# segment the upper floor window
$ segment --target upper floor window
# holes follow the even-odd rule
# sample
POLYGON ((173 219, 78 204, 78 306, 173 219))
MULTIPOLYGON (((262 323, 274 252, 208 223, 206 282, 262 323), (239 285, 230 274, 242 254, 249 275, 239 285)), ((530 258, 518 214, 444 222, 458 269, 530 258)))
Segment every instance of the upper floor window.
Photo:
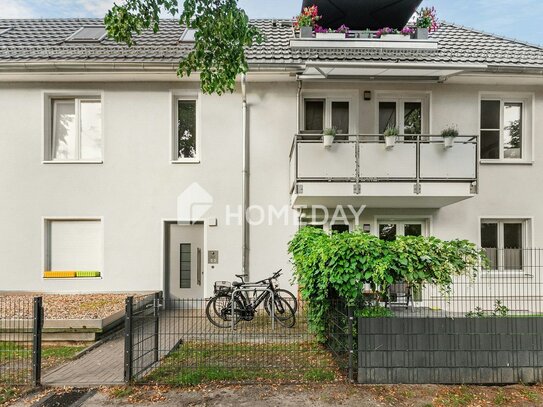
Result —
POLYGON ((510 102, 502 100, 481 100, 481 159, 523 159, 523 124, 524 126, 523 113, 524 108, 522 102, 510 102))
POLYGON ((378 110, 378 130, 379 134, 383 134, 388 127, 398 128, 401 135, 419 135, 425 133, 424 114, 424 104, 422 99, 383 99, 379 101, 378 110))
POLYGON ((174 151, 174 161, 182 162, 185 161, 193 162, 199 158, 199 145, 197 123, 197 100, 193 99, 177 99, 176 101, 175 116, 176 114, 175 120, 176 126, 175 130, 174 151))
POLYGON ((335 128, 338 134, 351 134, 353 131, 351 123, 351 102, 348 100, 343 100, 339 98, 304 98, 304 109, 303 132, 319 134, 326 128, 335 128))
POLYGON ((102 118, 101 99, 93 97, 94 98, 50 98, 51 123, 48 142, 49 148, 46 154, 46 159, 50 161, 64 162, 79 161, 102 161, 102 118))

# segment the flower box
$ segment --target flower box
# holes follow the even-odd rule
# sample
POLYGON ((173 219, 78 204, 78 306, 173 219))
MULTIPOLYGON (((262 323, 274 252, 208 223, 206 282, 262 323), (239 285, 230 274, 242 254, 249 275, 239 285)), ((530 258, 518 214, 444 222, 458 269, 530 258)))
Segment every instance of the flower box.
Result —
POLYGON ((410 39, 410 37, 402 34, 383 34, 380 38, 388 41, 405 41, 410 39))
POLYGON ((316 38, 321 39, 332 39, 330 40, 337 39, 344 39, 346 38, 346 34, 344 33, 334 33, 336 32, 328 33, 330 32, 323 33, 317 32, 316 34, 316 38))

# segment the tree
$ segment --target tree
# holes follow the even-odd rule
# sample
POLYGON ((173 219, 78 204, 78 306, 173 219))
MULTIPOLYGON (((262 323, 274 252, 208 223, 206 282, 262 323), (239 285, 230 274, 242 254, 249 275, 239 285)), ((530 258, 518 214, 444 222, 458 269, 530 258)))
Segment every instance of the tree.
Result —
POLYGON ((105 17, 105 24, 109 36, 116 41, 125 43, 130 46, 135 44, 133 35, 151 28, 155 33, 159 30, 162 11, 173 16, 180 15, 179 24, 195 30, 195 47, 185 58, 180 61, 177 73, 180 77, 189 76, 194 72, 200 72, 201 87, 203 92, 221 94, 234 91, 237 75, 248 72, 248 65, 244 49, 262 41, 262 36, 258 29, 250 23, 245 11, 238 7, 237 0, 184 0, 181 8, 178 0, 126 0, 122 5, 115 4, 105 17))

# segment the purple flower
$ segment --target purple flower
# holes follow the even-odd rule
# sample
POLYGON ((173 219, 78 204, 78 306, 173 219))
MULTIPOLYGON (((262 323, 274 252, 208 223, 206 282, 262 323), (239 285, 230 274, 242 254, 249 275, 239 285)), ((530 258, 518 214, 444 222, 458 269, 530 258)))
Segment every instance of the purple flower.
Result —
POLYGON ((394 34, 399 33, 398 30, 389 27, 385 27, 380 29, 376 32, 376 34, 377 38, 381 38, 382 36, 390 34, 394 34))
POLYGON ((317 24, 315 24, 314 29, 315 33, 327 33, 328 31, 329 30, 317 24))
POLYGON ((335 31, 338 33, 343 33, 348 34, 350 32, 350 28, 344 24, 343 24, 335 31))

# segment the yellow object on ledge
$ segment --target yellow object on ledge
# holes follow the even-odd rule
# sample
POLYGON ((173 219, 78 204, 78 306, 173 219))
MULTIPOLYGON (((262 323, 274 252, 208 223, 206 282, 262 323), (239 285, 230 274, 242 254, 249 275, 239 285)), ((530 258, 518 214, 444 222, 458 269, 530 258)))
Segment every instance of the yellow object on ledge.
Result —
POLYGON ((45 271, 44 274, 44 278, 75 278, 76 276, 76 272, 74 271, 45 271))
POLYGON ((98 271, 44 271, 44 278, 52 278, 50 279, 57 278, 97 278, 101 277, 101 273, 98 271))

